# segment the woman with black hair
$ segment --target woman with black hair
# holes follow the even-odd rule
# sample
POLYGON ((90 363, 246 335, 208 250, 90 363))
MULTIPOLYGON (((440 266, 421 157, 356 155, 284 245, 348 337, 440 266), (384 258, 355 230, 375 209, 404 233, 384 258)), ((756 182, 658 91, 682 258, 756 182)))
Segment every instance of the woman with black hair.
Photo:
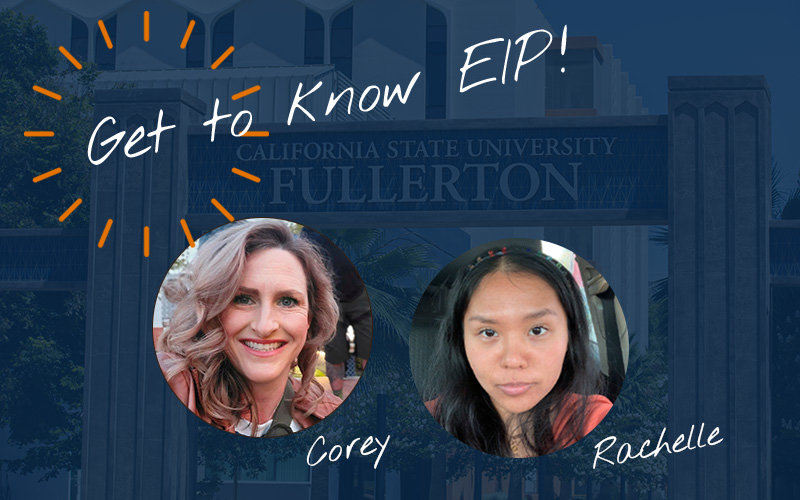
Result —
POLYGON ((589 433, 606 416, 612 403, 599 393, 601 377, 591 350, 586 315, 579 288, 571 274, 556 260, 536 250, 521 248, 502 248, 483 255, 463 269, 450 294, 447 314, 440 328, 434 389, 427 389, 427 396, 435 398, 426 405, 438 422, 455 437, 473 447, 490 454, 512 457, 540 456, 569 446, 589 433))

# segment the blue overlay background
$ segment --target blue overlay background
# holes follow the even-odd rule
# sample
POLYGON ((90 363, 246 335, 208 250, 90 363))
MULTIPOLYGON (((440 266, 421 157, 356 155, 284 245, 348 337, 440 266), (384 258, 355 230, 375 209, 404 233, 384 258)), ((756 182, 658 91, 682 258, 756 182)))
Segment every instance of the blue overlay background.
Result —
MULTIPOLYGON (((770 418, 769 434, 753 436, 752 460, 768 456, 752 479, 759 498, 800 498, 796 451, 800 443, 800 414, 795 391, 800 355, 800 177, 793 150, 800 99, 796 91, 796 56, 785 41, 800 13, 795 2, 727 3, 725 9, 681 1, 655 6, 634 2, 609 4, 538 1, 556 36, 567 23, 570 36, 593 36, 611 44, 653 117, 518 118, 510 115, 484 120, 333 123, 257 124, 253 129, 270 129, 271 137, 251 144, 363 141, 376 143, 379 156, 363 160, 258 160, 237 163, 237 148, 246 140, 231 138, 224 127, 212 144, 200 122, 210 117, 211 102, 188 119, 173 115, 188 133, 184 158, 167 142, 157 168, 115 155, 109 163, 95 168, 86 161, 85 149, 96 118, 74 127, 82 132, 53 151, 22 138, 22 130, 48 128, 25 117, 25 102, 4 102, 3 115, 21 117, 16 126, 0 129, 0 148, 18 155, 0 166, 10 188, 3 192, 0 246, 0 393, 0 498, 260 498, 285 495, 289 498, 680 498, 683 490, 693 498, 734 498, 738 462, 751 459, 732 452, 737 435, 709 404, 705 413, 702 400, 717 391, 694 371, 704 358, 681 358, 676 352, 732 348, 726 359, 738 360, 728 321, 702 331, 683 331, 680 338, 699 338, 696 346, 676 346, 669 330, 668 245, 680 240, 669 233, 669 147, 667 76, 719 75, 723 86, 739 74, 765 75, 771 93, 773 178, 768 247, 747 265, 769 281, 766 295, 752 297, 752 317, 769 310, 769 329, 755 331, 754 343, 769 355, 732 376, 725 396, 754 391, 747 374, 767 373, 761 408, 770 418), (96 284, 122 279, 135 300, 119 299, 136 319, 152 318, 157 282, 186 244, 177 221, 185 216, 195 237, 227 221, 208 201, 213 196, 238 218, 272 215, 308 225, 331 237, 352 259, 367 285, 376 313, 372 354, 361 382, 337 412, 309 430, 278 440, 254 440, 211 429, 186 411, 159 378, 147 323, 133 339, 118 338, 128 322, 106 295, 120 292, 96 284), (569 449, 544 457, 514 460, 484 455, 455 440, 435 423, 422 405, 410 373, 408 334, 419 296, 439 269, 471 247, 497 238, 522 236, 551 240, 589 259, 613 285, 646 276, 649 287, 636 296, 619 293, 622 308, 648 326, 645 332, 634 331, 628 378, 611 413, 589 436, 569 449), (521 202, 499 194, 499 175, 488 175, 484 188, 490 199, 473 201, 479 191, 476 178, 464 174, 457 187, 465 199, 433 201, 435 164, 462 167, 469 159, 467 140, 616 136, 614 155, 582 158, 579 202, 553 180, 553 201, 542 201, 543 191, 521 202), (695 457, 669 466, 666 456, 593 469, 594 445, 608 435, 633 444, 656 440, 671 418, 682 425, 668 428, 668 437, 689 431, 685 422, 720 428, 725 442, 714 448, 684 452, 695 457), (425 164, 425 175, 416 195, 429 194, 427 201, 338 202, 341 169, 334 172, 334 194, 323 203, 309 204, 302 198, 301 169, 311 167, 311 197, 325 197, 324 167, 352 167, 352 198, 371 192, 371 165, 382 165, 381 196, 403 195, 402 165, 425 164), (376 471, 373 456, 307 467, 306 452, 319 435, 332 444, 388 434, 392 437, 376 471), (71 200, 17 172, 26 160, 33 170, 62 158, 82 173, 58 181, 58 189, 83 196, 84 204, 65 224, 55 220, 71 200), (125 190, 117 197, 106 193, 141 175, 143 187, 166 175, 186 175, 185 210, 177 215, 168 203, 178 182, 133 206, 125 190), (389 140, 456 140, 456 157, 394 158, 387 153, 389 140), (623 245, 617 226, 638 227, 647 239, 620 264, 608 249, 623 245), (121 249, 122 242, 140 241, 141 224, 160 220, 163 233, 153 230, 153 255, 148 262, 137 245, 121 249), (275 204, 270 168, 293 168, 295 187, 282 189, 284 203, 275 204), (104 433, 86 434, 92 415, 105 414, 88 401, 108 401, 114 408, 104 433), (104 392, 86 383, 91 362, 108 365, 111 376, 104 392), (116 220, 105 250, 95 247, 105 219, 126 209, 137 213, 116 220), (229 175, 232 165, 263 176, 260 185, 229 175), (709 477, 710 463, 728 463, 721 488, 709 477), (93 353, 86 343, 108 335, 108 352, 93 353), (109 447, 107 454, 87 455, 96 443, 109 447), (35 199, 26 211, 12 202, 35 199), (104 480, 87 479, 87 467, 104 480), (160 234, 169 234, 169 242, 156 242, 160 234)), ((746 223, 732 201, 750 195, 733 182, 725 206, 733 216, 697 229, 697 234, 746 223)), ((514 37, 536 28, 509 17, 505 34, 476 29, 474 42, 498 36, 514 37)), ((715 311, 731 305, 723 292, 707 294, 700 310, 715 311)), ((529 181, 520 167, 508 179, 514 193, 526 193, 529 181)), ((27 88, 41 80, 20 70, 2 76, 27 88)), ((535 166, 544 189, 543 159, 514 157, 535 166)), ((566 160, 554 160, 557 172, 569 180, 572 171, 566 160)), ((504 158, 486 152, 474 161, 504 165, 504 158)), ((728 266, 726 286, 736 287, 739 269, 728 266)), ((471 104, 468 99, 452 99, 451 113, 471 104)), ((448 86, 458 86, 458 72, 447 73, 448 86)), ((43 116, 64 119, 55 106, 43 116)), ((393 72, 376 61, 374 74, 393 72)), ((680 277, 704 286, 699 274, 680 277)), ((104 110, 115 109, 112 100, 97 102, 104 110)), ((413 93, 422 93, 424 74, 413 93)), ((10 30, 0 35, 20 42, 10 30)), ((748 316, 749 304, 736 313, 748 316)))

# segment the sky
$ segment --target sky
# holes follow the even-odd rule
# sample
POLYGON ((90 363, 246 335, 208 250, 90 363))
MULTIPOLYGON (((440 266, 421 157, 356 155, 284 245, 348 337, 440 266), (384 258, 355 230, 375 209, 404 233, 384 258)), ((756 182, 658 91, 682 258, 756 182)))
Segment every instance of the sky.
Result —
POLYGON ((615 58, 619 58, 651 114, 665 114, 667 107, 667 77, 693 75, 765 75, 771 92, 773 155, 783 173, 782 190, 788 191, 798 186, 800 164, 792 153, 792 147, 798 139, 798 128, 792 117, 800 116, 800 91, 798 87, 798 48, 800 44, 794 34, 800 21, 800 2, 784 0, 778 1, 744 2, 739 0, 720 2, 673 0, 668 2, 618 1, 613 2, 549 0, 539 0, 537 4, 556 32, 563 24, 568 24, 568 36, 590 35, 597 36, 600 42, 613 44, 615 58))

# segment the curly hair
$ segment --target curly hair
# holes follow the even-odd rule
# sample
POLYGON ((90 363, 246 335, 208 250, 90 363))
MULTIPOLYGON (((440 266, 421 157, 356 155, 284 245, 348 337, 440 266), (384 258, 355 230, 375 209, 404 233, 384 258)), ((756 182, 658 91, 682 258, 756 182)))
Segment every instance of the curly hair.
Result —
POLYGON ((521 249, 509 248, 501 255, 479 261, 475 265, 462 269, 449 295, 446 316, 440 326, 435 358, 438 362, 424 395, 428 398, 436 398, 433 414, 436 420, 451 434, 463 442, 486 453, 502 456, 513 456, 509 441, 508 429, 495 408, 490 398, 475 376, 467 358, 464 342, 464 316, 474 293, 485 277, 493 273, 526 273, 543 279, 555 292, 566 314, 568 330, 568 345, 560 376, 552 390, 534 407, 520 415, 521 437, 525 446, 537 456, 543 455, 562 448, 582 437, 588 409, 587 395, 597 393, 600 388, 599 370, 591 352, 586 314, 578 286, 572 276, 561 266, 542 254, 521 249), (558 436, 554 435, 553 423, 556 417, 563 414, 567 416, 558 436), (572 394, 582 396, 576 400, 572 394))
POLYGON ((283 249, 298 258, 305 272, 311 320, 306 341, 298 356, 297 364, 302 374, 300 389, 295 394, 294 403, 304 400, 311 405, 306 415, 312 414, 321 398, 322 390, 310 391, 312 385, 322 388, 314 378, 318 350, 333 337, 338 319, 338 310, 331 275, 324 258, 316 245, 303 236, 295 236, 283 222, 269 219, 250 219, 230 224, 212 234, 200 244, 195 257, 180 276, 164 283, 165 298, 176 305, 171 320, 159 338, 157 351, 171 355, 163 370, 167 381, 185 370, 193 371, 197 381, 197 410, 200 417, 223 429, 228 429, 237 423, 244 411, 249 411, 252 420, 258 423, 258 409, 247 380, 233 365, 225 352, 227 339, 219 318, 234 298, 241 283, 247 257, 254 252, 267 249, 283 249))

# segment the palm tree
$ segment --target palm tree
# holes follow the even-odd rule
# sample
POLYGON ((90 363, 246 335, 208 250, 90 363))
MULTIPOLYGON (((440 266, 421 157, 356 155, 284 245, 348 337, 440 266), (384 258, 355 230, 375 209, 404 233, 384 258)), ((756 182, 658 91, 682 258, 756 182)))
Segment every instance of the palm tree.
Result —
POLYGON ((374 330, 382 329, 394 335, 407 345, 411 319, 414 314, 418 298, 421 294, 421 284, 417 278, 422 270, 432 269, 435 267, 429 256, 430 252, 427 246, 413 241, 404 235, 387 239, 385 230, 377 229, 343 229, 326 231, 327 235, 349 256, 365 283, 372 307, 374 322, 374 330))
POLYGON ((788 195, 779 189, 779 185, 782 183, 784 176, 783 172, 779 167, 777 162, 773 162, 772 177, 772 212, 774 218, 786 220, 796 220, 800 219, 800 173, 799 171, 795 189, 788 195))
POLYGON ((782 206, 784 202, 784 193, 780 189, 780 184, 782 183, 784 176, 784 172, 773 158, 771 173, 771 210, 773 218, 779 218, 781 213, 782 206))
MULTIPOLYGON (((365 284, 373 315, 373 346, 369 362, 370 376, 362 378, 354 391, 355 398, 348 398, 347 427, 351 429, 382 429, 393 436, 393 467, 403 469, 406 463, 419 464, 422 454, 431 452, 425 448, 432 443, 396 433, 397 425, 406 428, 420 428, 427 416, 412 382, 408 364, 402 360, 408 356, 408 336, 418 301, 427 282, 425 278, 435 267, 429 245, 421 243, 409 232, 399 234, 381 229, 338 229, 324 232, 351 259, 365 284), (376 402, 382 400, 385 411, 378 412, 376 402), (392 414, 391 422, 386 421, 387 412, 392 414)), ((369 477, 372 473, 370 465, 351 463, 340 465, 340 497, 352 497, 360 493, 353 489, 352 475, 356 472, 353 467, 363 467, 358 478, 369 477)), ((430 477, 424 479, 417 475, 415 485, 426 492, 430 477)), ((376 475, 376 488, 383 484, 376 475)), ((376 490, 376 498, 383 493, 376 490)))
POLYGON ((787 200, 781 211, 781 219, 788 220, 796 220, 800 219, 800 181, 798 181, 798 186, 787 199, 787 200))

